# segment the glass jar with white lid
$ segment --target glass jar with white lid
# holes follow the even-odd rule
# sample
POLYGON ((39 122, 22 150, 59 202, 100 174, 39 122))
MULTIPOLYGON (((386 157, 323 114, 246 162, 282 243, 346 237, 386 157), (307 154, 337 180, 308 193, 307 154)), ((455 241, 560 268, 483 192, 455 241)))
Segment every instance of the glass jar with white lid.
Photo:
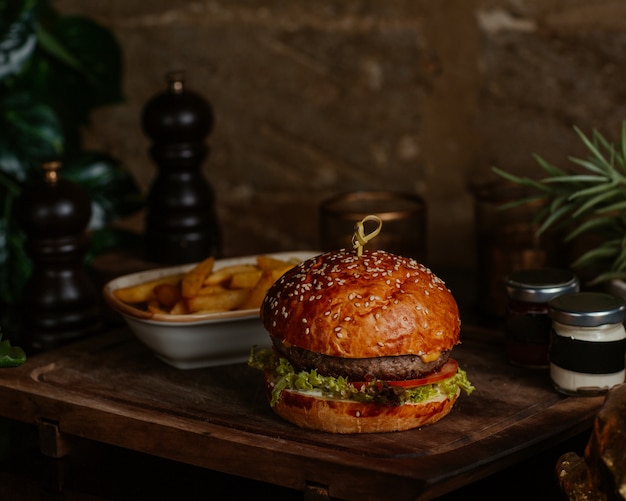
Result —
POLYGON ((569 395, 597 395, 605 393, 612 387, 625 381, 626 332, 623 324, 626 311, 626 302, 621 298, 602 292, 577 292, 556 297, 549 304, 549 314, 552 321, 552 327, 549 352, 550 370, 550 377, 555 388, 562 393, 569 395))

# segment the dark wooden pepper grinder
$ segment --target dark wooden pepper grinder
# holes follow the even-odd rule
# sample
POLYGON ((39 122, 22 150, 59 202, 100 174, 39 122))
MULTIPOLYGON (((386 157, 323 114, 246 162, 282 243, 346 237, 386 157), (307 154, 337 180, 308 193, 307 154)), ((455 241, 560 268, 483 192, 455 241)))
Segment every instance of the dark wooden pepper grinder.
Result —
POLYGON ((219 256, 221 248, 220 233, 215 209, 213 189, 203 175, 201 168, 210 151, 205 141, 213 127, 214 121, 212 108, 206 99, 184 88, 184 75, 180 72, 170 72, 168 76, 168 89, 150 99, 144 108, 142 116, 142 126, 152 143, 149 152, 158 169, 147 196, 147 209, 145 233, 145 258, 151 261, 168 264, 178 264, 199 261, 211 255, 219 256))
POLYGON ((32 262, 32 272, 25 286, 22 304, 22 342, 25 349, 31 352, 46 351, 97 332, 102 328, 102 321, 99 296, 84 267, 84 259, 88 243, 87 228, 91 215, 91 204, 87 194, 78 184, 59 177, 60 162, 49 162, 42 165, 46 178, 25 188, 17 203, 17 217, 26 237, 25 249, 32 262))

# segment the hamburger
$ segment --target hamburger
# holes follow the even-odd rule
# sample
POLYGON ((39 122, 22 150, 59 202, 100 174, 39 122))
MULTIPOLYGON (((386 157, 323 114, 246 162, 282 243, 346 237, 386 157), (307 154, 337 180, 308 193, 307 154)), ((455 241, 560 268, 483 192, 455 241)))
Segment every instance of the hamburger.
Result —
POLYGON ((452 348, 460 342, 460 316, 456 301, 441 279, 415 260, 379 250, 356 252, 343 249, 322 254, 304 261, 287 272, 268 290, 261 308, 261 320, 272 341, 272 350, 252 350, 248 364, 263 371, 271 407, 282 418, 303 428, 343 434, 400 431, 431 424, 448 415, 463 389, 469 394, 474 388, 451 355, 452 348))

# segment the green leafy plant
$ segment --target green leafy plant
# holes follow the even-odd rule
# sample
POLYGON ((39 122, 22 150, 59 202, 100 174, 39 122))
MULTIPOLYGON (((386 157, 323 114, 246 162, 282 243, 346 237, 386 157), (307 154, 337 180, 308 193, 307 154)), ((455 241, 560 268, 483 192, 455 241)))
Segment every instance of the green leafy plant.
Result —
POLYGON ((548 176, 538 180, 509 173, 494 167, 494 172, 511 182, 528 187, 533 193, 526 198, 507 204, 504 208, 541 200, 542 208, 537 215, 538 235, 551 228, 566 228, 566 241, 593 235, 595 243, 576 259, 572 266, 576 268, 592 270, 595 275, 592 284, 617 279, 626 279, 626 122, 623 123, 619 143, 613 144, 595 129, 589 138, 578 128, 574 128, 589 153, 589 157, 584 159, 573 157, 568 158, 575 168, 561 169, 535 154, 536 160, 548 176))
POLYGON ((0 329, 0 368, 16 367, 22 364, 26 361, 26 355, 23 349, 16 346, 11 346, 10 340, 2 340, 2 333, 0 329))
POLYGON ((15 203, 27 182, 42 179, 41 162, 49 160, 62 160, 61 175, 79 183, 91 197, 93 214, 89 229, 91 233, 90 257, 113 247, 135 245, 131 236, 111 229, 110 222, 137 211, 143 206, 143 198, 133 178, 120 162, 106 152, 86 151, 81 144, 83 128, 88 125, 92 111, 99 107, 123 102, 122 85, 122 53, 119 45, 109 30, 86 17, 62 15, 53 8, 49 0, 0 0, 0 308, 3 314, 12 311, 11 305, 17 302, 32 265, 24 252, 24 237, 15 221, 15 203))

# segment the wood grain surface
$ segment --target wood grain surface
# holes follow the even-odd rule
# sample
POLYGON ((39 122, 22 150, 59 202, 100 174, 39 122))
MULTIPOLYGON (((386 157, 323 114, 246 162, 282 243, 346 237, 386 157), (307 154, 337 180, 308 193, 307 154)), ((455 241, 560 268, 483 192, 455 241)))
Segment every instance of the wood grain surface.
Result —
MULTIPOLYGON (((462 331, 462 343, 453 353, 477 389, 469 396, 463 394, 450 414, 435 425, 403 432, 343 436, 299 429, 275 416, 267 402, 260 373, 244 364, 182 371, 162 363, 126 329, 120 329, 29 359, 23 366, 0 372, 0 416, 37 424, 43 430, 55 429, 59 438, 81 437, 232 474, 303 490, 310 485, 323 485, 331 497, 341 499, 376 499, 392 493, 394 499, 429 499, 458 488, 525 459, 590 427, 604 397, 570 399, 552 390, 547 371, 533 371, 511 366, 503 357, 502 333, 467 327, 462 331)), ((64 453, 62 443, 49 448, 64 453)))

